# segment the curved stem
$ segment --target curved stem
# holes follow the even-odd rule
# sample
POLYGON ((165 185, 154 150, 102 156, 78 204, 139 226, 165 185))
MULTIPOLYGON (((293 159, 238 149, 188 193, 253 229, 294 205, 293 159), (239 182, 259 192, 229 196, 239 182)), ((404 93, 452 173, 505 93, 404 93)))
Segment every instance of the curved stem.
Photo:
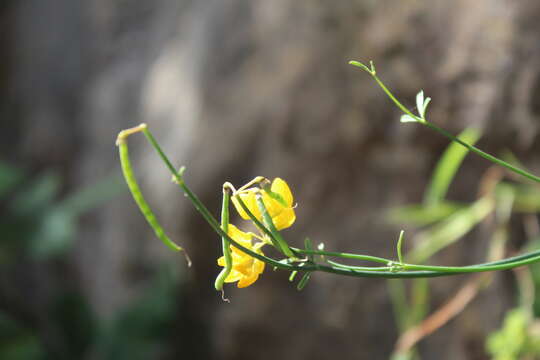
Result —
POLYGON ((389 266, 379 267, 359 266, 355 266, 347 265, 334 261, 330 260, 326 260, 327 263, 334 266, 338 268, 357 270, 366 271, 391 271, 394 269, 393 268, 389 266))
POLYGON ((451 273, 453 272, 466 273, 490 271, 511 269, 517 267, 530 264, 540 260, 540 250, 534 252, 493 262, 486 263, 466 266, 436 266, 424 265, 402 264, 404 270, 417 270, 440 271, 451 273))
POLYGON ((295 257, 288 245, 283 238, 275 226, 271 217, 262 199, 262 195, 256 193, 256 201, 262 216, 266 228, 273 234, 272 238, 276 240, 274 246, 286 256, 290 258, 295 257))

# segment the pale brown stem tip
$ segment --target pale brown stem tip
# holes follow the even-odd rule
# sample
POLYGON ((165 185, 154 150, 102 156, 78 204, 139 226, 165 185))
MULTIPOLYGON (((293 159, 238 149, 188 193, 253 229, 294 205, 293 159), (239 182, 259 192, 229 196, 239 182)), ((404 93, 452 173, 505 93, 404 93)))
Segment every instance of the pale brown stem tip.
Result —
POLYGON ((120 131, 118 135, 116 140, 116 144, 117 146, 125 142, 125 140, 129 135, 140 132, 144 130, 148 127, 146 123, 143 123, 135 127, 130 128, 120 131))

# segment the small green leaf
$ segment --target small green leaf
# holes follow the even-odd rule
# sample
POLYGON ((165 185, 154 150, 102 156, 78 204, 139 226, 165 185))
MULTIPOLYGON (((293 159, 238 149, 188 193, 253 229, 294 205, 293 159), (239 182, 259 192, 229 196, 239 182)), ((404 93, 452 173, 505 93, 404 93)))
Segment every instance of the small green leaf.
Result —
POLYGON ((303 290, 309 280, 311 276, 311 272, 309 271, 305 273, 304 273, 303 277, 302 277, 297 286, 297 290, 299 291, 303 290))
POLYGON ((414 118, 409 115, 405 114, 400 117, 400 122, 404 123, 411 122, 417 122, 417 119, 414 118))
POLYGON ((289 277, 289 282, 295 281, 294 280, 295 278, 298 272, 299 271, 294 270, 296 271, 292 271, 289 277))
POLYGON ((422 89, 421 91, 417 93, 416 100, 416 104, 418 111, 418 112, 423 119, 423 117, 424 101, 424 94, 422 89))
POLYGON ((424 120, 425 118, 425 113, 430 102, 431 102, 431 98, 429 97, 427 97, 424 101, 423 106, 423 110, 421 114, 421 116, 424 120))
POLYGON ((360 68, 365 71, 371 74, 372 74, 372 70, 370 70, 367 66, 360 62, 356 61, 349 61, 349 64, 360 68))
POLYGON ((404 230, 400 230, 402 231, 400 232, 397 244, 397 253, 400 264, 403 264, 402 250, 402 246, 404 235, 404 230))

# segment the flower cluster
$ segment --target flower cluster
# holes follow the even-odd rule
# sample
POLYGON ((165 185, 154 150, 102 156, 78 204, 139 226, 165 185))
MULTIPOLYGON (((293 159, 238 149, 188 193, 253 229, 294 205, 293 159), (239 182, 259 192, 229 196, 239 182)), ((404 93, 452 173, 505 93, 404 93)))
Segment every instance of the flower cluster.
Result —
MULTIPOLYGON (((280 178, 276 178, 272 183, 269 191, 262 191, 262 200, 277 230, 281 230, 290 227, 294 222, 296 218, 293 206, 293 196, 287 183, 280 178)), ((253 188, 241 192, 237 195, 244 203, 252 214, 260 221, 262 221, 262 215, 256 200, 256 195, 259 189, 253 188)), ((237 197, 233 197, 232 201, 241 217, 246 220, 250 219, 249 215, 242 207, 237 197)))
MULTIPOLYGON (((233 265, 232 270, 225 280, 226 283, 238 282, 237 286, 240 288, 247 287, 257 280, 260 274, 264 271, 265 263, 252 257, 231 245, 231 250, 233 265)), ((264 244, 263 242, 259 242, 254 245, 252 241, 253 234, 244 232, 240 230, 232 224, 229 224, 228 235, 237 242, 243 246, 260 254, 262 254, 261 248, 264 244)), ((218 265, 225 266, 225 257, 223 256, 218 259, 218 265)))
MULTIPOLYGON (((233 192, 232 197, 233 204, 240 216, 246 220, 252 220, 251 215, 255 217, 259 222, 263 222, 263 212, 257 197, 261 199, 275 228, 281 230, 290 227, 296 219, 293 203, 293 195, 287 183, 278 177, 269 185, 265 186, 268 180, 261 178, 256 178, 245 186, 233 192), (249 187, 258 184, 262 187, 249 187)), ((237 282, 239 288, 247 287, 256 281, 264 270, 265 264, 230 244, 232 263, 232 269, 225 279, 225 283, 237 282)), ((242 246, 259 254, 263 255, 261 247, 272 242, 261 228, 259 235, 242 231, 232 224, 228 224, 228 235, 242 246)), ((224 255, 217 260, 218 265, 225 267, 227 262, 224 255)))

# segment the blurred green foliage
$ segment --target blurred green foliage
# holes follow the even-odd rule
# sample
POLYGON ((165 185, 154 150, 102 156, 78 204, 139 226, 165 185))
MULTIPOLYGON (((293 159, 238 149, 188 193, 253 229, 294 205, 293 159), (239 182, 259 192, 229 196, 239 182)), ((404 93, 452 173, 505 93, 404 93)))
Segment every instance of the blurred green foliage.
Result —
POLYGON ((533 326, 533 322, 530 315, 526 309, 520 307, 507 311, 501 329, 493 333, 488 337, 486 345, 488 351, 494 360, 509 360, 532 359, 538 359, 540 356, 540 332, 537 324, 535 332, 533 326))
POLYGON ((144 297, 136 300, 124 308, 121 313, 106 321, 97 317, 76 280, 70 278, 66 272, 70 271, 70 250, 77 237, 77 224, 79 217, 126 190, 121 177, 113 176, 69 195, 62 195, 62 178, 53 171, 32 176, 13 166, 0 162, 0 282, 0 359, 5 360, 52 360, 93 358, 106 359, 147 359, 159 357, 166 351, 166 329, 171 329, 175 318, 175 300, 178 294, 179 274, 170 265, 164 264, 155 277, 144 297), (52 279, 51 284, 35 284, 34 272, 49 274, 52 279))
MULTIPOLYGON (((517 182, 503 181, 496 175, 481 189, 479 198, 469 203, 460 203, 447 199, 448 190, 456 175, 467 153, 467 149, 453 141, 447 148, 439 160, 424 195, 424 201, 419 204, 410 204, 391 209, 387 215, 390 222, 398 225, 407 224, 418 228, 415 235, 407 240, 409 250, 405 256, 405 261, 413 263, 429 263, 431 258, 449 246, 461 240, 479 224, 491 215, 493 233, 490 241, 488 257, 504 252, 509 232, 509 223, 512 213, 537 217, 540 210, 540 188, 520 178, 517 182)), ((519 298, 532 297, 530 301, 522 301, 519 307, 508 311, 501 329, 490 335, 486 343, 486 349, 494 359, 501 360, 535 359, 540 357, 540 333, 538 333, 535 319, 540 316, 540 302, 533 294, 540 290, 540 264, 532 264, 529 272, 521 276, 530 277, 520 282, 533 282, 533 289, 527 289, 523 286, 518 287, 519 298)), ((419 279, 411 281, 409 290, 401 280, 389 280, 389 290, 399 331, 403 333, 422 322, 429 314, 429 279, 419 279)), ((460 139, 473 145, 480 137, 480 133, 472 129, 467 129, 459 135, 460 139)), ((407 352, 398 352, 393 355, 393 359, 421 359, 418 352, 414 347, 407 352)), ((537 239, 528 238, 525 247, 529 250, 539 249, 540 243, 537 239)), ((507 155, 509 161, 515 163, 515 157, 507 155)))

